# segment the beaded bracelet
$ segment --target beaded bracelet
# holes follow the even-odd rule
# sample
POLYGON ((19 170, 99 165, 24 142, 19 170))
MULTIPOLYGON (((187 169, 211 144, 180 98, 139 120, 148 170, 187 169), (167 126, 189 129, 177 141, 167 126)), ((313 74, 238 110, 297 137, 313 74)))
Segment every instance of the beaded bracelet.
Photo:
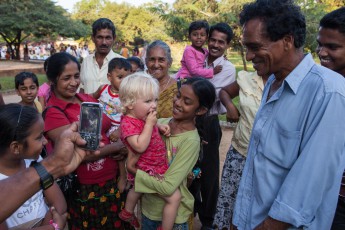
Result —
POLYGON ((59 224, 57 224, 51 219, 49 222, 49 223, 54 229, 55 230, 60 230, 60 229, 58 225, 59 224))

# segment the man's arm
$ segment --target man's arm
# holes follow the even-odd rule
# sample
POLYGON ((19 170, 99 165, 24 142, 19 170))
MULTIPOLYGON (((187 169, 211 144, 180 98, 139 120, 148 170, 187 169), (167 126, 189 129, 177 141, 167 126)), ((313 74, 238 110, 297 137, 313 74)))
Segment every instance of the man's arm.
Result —
POLYGON ((302 131, 298 157, 287 174, 268 214, 272 218, 291 224, 297 227, 306 226, 313 222, 318 211, 322 207, 328 206, 329 212, 324 214, 322 222, 332 221, 333 216, 332 213, 336 207, 336 202, 339 191, 340 183, 344 166, 344 162, 345 152, 344 148, 345 144, 344 132, 345 128, 345 118, 343 115, 345 112, 345 98, 339 93, 327 93, 314 100, 304 127, 302 131))

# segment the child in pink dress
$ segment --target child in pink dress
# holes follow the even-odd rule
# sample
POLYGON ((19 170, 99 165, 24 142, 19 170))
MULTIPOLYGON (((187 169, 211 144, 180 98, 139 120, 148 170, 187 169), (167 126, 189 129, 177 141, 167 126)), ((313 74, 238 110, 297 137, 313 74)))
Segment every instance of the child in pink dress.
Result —
MULTIPOLYGON (((120 86, 119 94, 124 115, 121 121, 121 139, 129 151, 127 163, 127 169, 138 168, 160 179, 168 168, 168 164, 165 145, 160 135, 159 131, 166 135, 170 135, 170 129, 168 125, 157 125, 156 108, 159 89, 159 85, 156 79, 143 72, 137 72, 123 79, 120 86)), ((181 192, 177 189, 170 197, 161 197, 166 201, 163 211, 162 229, 172 229, 174 224, 181 197, 181 192)), ((125 208, 120 212, 119 217, 123 220, 131 223, 131 225, 137 228, 140 226, 133 212, 137 202, 142 194, 136 192, 133 188, 128 192, 125 208)), ((128 181, 134 183, 134 175, 128 174, 128 181)))
POLYGON ((190 24, 189 29, 189 39, 192 43, 192 45, 185 48, 181 62, 181 67, 176 76, 178 78, 201 77, 210 79, 211 78, 222 70, 221 64, 213 68, 209 69, 204 68, 205 59, 208 55, 208 50, 203 47, 208 37, 209 29, 209 24, 205 21, 195 21, 190 24))

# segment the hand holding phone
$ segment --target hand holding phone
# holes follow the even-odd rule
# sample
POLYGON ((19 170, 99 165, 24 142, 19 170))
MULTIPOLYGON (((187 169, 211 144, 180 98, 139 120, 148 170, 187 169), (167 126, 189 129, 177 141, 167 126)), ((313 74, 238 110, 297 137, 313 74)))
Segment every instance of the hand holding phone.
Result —
POLYGON ((91 150, 93 151, 98 149, 99 147, 99 143, 101 139, 102 114, 102 106, 100 103, 88 102, 83 102, 81 105, 80 115, 80 119, 79 132, 82 138, 87 142, 85 146, 84 145, 84 149, 91 150))

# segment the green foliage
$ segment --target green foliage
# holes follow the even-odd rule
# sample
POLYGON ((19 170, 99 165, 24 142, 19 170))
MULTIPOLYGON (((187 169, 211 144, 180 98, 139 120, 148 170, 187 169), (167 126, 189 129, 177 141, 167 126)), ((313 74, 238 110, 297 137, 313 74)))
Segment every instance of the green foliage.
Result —
POLYGON ((301 9, 305 16, 307 24, 307 30, 305 47, 305 51, 308 52, 314 52, 317 46, 317 42, 316 39, 319 27, 319 22, 322 17, 326 14, 326 6, 322 4, 318 3, 313 0, 296 0, 296 2, 301 8, 301 9))
POLYGON ((75 5, 75 12, 72 17, 78 19, 88 24, 90 28, 93 22, 99 18, 102 17, 108 18, 113 21, 116 27, 117 41, 129 41, 135 44, 134 40, 139 38, 150 41, 157 39, 168 40, 169 36, 165 33, 164 22, 160 19, 158 15, 143 7, 133 7, 125 3, 119 4, 111 1, 103 0, 82 0, 75 5))
POLYGON ((31 35, 37 38, 41 38, 55 34, 53 33, 58 33, 63 36, 75 37, 78 38, 86 35, 87 29, 82 23, 71 20, 66 11, 62 7, 54 5, 56 4, 50 0, 1 0, 0 5, 0 34, 2 37, 10 47, 14 44, 16 53, 12 52, 12 58, 19 58, 19 47, 21 42, 26 38, 31 35))

